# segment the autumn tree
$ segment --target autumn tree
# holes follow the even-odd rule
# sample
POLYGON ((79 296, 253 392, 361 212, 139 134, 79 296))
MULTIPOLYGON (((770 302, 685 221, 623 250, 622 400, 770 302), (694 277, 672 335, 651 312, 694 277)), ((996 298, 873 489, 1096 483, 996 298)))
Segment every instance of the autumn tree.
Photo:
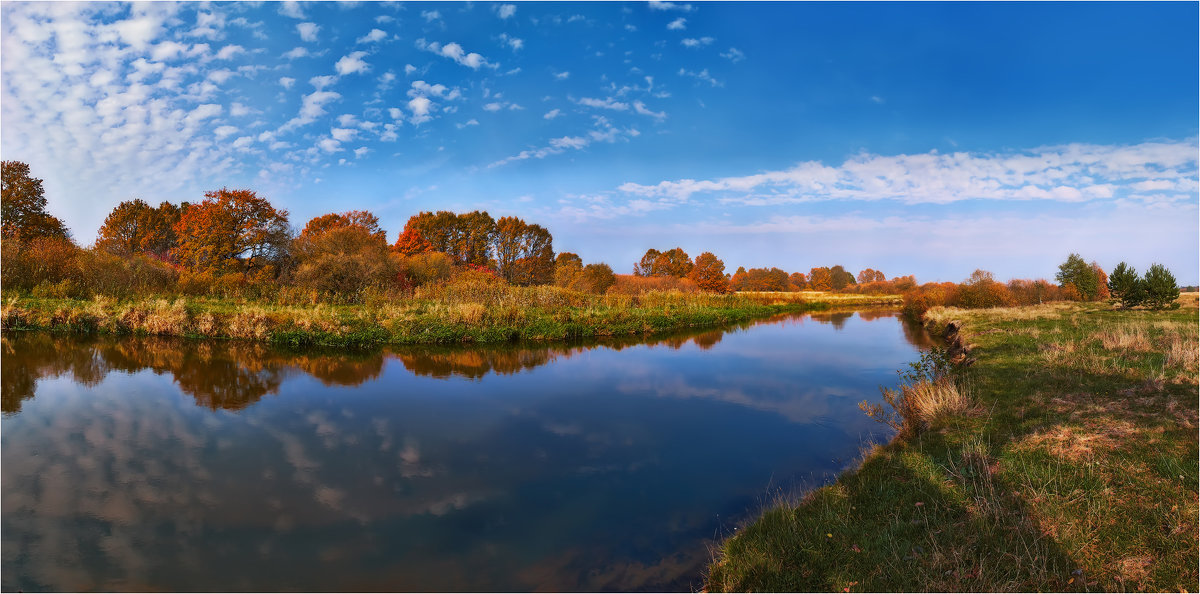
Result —
POLYGON ((595 263, 586 265, 578 276, 573 288, 583 291, 598 294, 603 294, 616 282, 616 278, 610 266, 604 263, 595 263))
POLYGON ((62 221, 47 212, 42 179, 32 178, 28 164, 17 161, 1 161, 0 166, 0 235, 5 239, 23 239, 46 238, 69 239, 69 233, 62 221))
POLYGON ((448 211, 422 212, 410 218, 405 227, 406 231, 411 228, 423 238, 431 247, 433 251, 445 253, 451 256, 457 265, 472 264, 479 266, 487 266, 491 257, 491 249, 496 223, 486 211, 474 211, 470 213, 458 214, 448 211))
POLYGON ((378 217, 368 211, 355 210, 342 213, 332 213, 316 217, 310 220, 298 237, 314 237, 337 228, 354 227, 378 240, 386 242, 386 232, 379 227, 378 217))
POLYGON ((747 284, 748 273, 744 267, 739 266, 729 280, 731 290, 736 291, 742 291, 747 290, 747 284))
POLYGON ((873 282, 881 282, 886 281, 886 276, 881 272, 870 268, 866 268, 857 275, 857 280, 859 284, 863 284, 873 282))
POLYGON ((793 272, 789 277, 789 283, 798 291, 805 290, 808 286, 808 280, 805 274, 800 272, 793 272))
POLYGON ((115 254, 126 256, 142 253, 162 257, 168 255, 178 242, 174 227, 181 217, 182 208, 164 201, 156 208, 139 199, 121 202, 106 218, 98 233, 96 248, 115 254))
POLYGON ((955 304, 965 308, 982 308, 997 307, 1011 304, 1012 298, 1006 286, 994 280, 992 273, 978 268, 958 289, 955 304))
POLYGON ((554 285, 561 287, 571 287, 577 276, 582 273, 583 267, 582 259, 576 254, 569 252, 562 252, 557 255, 555 260, 554 285))
POLYGON ((411 257, 435 251, 430 243, 424 239, 420 232, 410 225, 406 225, 403 231, 391 249, 402 256, 411 257))
POLYGON ((356 300, 368 288, 385 288, 395 280, 398 269, 390 254, 386 240, 386 234, 378 225, 378 217, 366 211, 351 211, 346 213, 322 215, 311 220, 292 244, 292 253, 296 260, 295 280, 298 285, 315 290, 323 294, 356 300))
POLYGON ((723 262, 710 252, 704 252, 696 257, 692 268, 687 277, 695 283, 701 290, 718 293, 726 293, 730 290, 729 282, 725 276, 723 262))
POLYGON ((1096 277, 1097 283, 1097 289, 1096 300, 1106 300, 1111 297, 1111 293, 1108 288, 1108 276, 1096 261, 1092 261, 1090 265, 1096 277))
POLYGON ((1073 287, 1082 300, 1094 300, 1098 294, 1098 279, 1094 269, 1078 254, 1072 253, 1064 263, 1059 266, 1059 270, 1054 277, 1063 289, 1073 287))
POLYGON ((832 276, 829 268, 825 267, 815 267, 810 270, 809 279, 810 289, 817 291, 829 291, 833 289, 832 276))
POLYGON ((838 291, 856 283, 854 275, 847 271, 841 265, 837 265, 830 268, 830 282, 833 290, 838 291))
POLYGON ((286 255, 289 241, 287 210, 277 210, 264 198, 257 196, 253 190, 234 190, 223 188, 205 193, 205 201, 187 206, 174 228, 179 242, 171 252, 177 262, 191 270, 199 272, 248 272, 278 265, 286 255))
POLYGON ((500 275, 510 283, 521 285, 546 284, 553 281, 555 269, 551 235, 549 231, 537 224, 530 224, 516 217, 509 216, 496 220, 492 249, 500 275))
POLYGON ((652 248, 647 250, 639 262, 635 264, 634 273, 637 276, 654 276, 655 264, 658 258, 662 254, 657 250, 652 248))

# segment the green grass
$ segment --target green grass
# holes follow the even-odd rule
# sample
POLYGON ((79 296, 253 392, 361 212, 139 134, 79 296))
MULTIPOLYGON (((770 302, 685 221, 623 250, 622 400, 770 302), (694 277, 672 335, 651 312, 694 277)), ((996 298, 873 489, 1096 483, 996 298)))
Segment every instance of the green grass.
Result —
POLYGON ((721 543, 707 574, 707 589, 731 591, 974 591, 1197 590, 1198 534, 1197 342, 1200 338, 1196 310, 1118 312, 1101 305, 1059 305, 974 311, 933 309, 926 318, 938 330, 950 319, 962 320, 976 362, 964 376, 974 403, 971 412, 944 419, 929 429, 869 450, 860 466, 798 501, 780 501, 721 543))
MULTIPOLYGON (((258 340, 294 347, 320 346, 365 347, 382 344, 500 343, 516 341, 568 340, 617 336, 651 336, 684 329, 727 325, 781 313, 830 309, 829 301, 817 299, 781 299, 773 297, 670 292, 654 292, 641 295, 591 295, 553 287, 516 287, 487 285, 450 286, 415 298, 384 300, 355 305, 293 304, 204 297, 169 296, 122 300, 100 297, 88 300, 6 296, 0 316, 4 331, 34 329, 64 332, 151 335, 258 340)), ((868 298, 854 305, 872 303, 868 298)))

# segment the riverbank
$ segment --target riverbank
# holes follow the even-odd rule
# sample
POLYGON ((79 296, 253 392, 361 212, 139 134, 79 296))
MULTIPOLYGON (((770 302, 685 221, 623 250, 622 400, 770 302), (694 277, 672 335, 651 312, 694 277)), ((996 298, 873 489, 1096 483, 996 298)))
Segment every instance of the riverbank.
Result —
POLYGON ((125 334, 256 340, 296 347, 311 346, 360 347, 382 344, 499 343, 517 341, 568 340, 617 336, 648 336, 685 329, 721 326, 781 313, 828 310, 837 307, 862 307, 892 305, 896 296, 851 296, 811 294, 804 297, 663 292, 652 292, 639 295, 594 295, 553 287, 516 287, 502 286, 355 305, 294 304, 200 297, 169 297, 114 300, 101 297, 90 300, 7 297, 0 312, 3 331, 36 329, 63 332, 125 334))
POLYGON ((909 434, 866 452, 860 465, 797 502, 781 501, 722 543, 706 577, 708 591, 979 591, 1192 590, 1197 587, 1198 531, 1197 355, 1198 325, 1195 300, 1183 297, 1184 309, 1172 311, 1114 311, 1101 304, 1063 304, 971 311, 935 307, 925 317, 931 329, 941 330, 950 319, 963 322, 962 335, 976 360, 959 382, 973 403, 967 412, 938 419, 926 430, 909 434))

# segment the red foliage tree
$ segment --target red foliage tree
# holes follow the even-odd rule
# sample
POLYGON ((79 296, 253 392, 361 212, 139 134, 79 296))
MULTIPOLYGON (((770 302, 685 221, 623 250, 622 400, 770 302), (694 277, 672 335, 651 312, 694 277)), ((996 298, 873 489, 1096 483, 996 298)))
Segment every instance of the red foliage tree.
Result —
POLYGON ((232 190, 224 188, 216 191, 206 192, 204 201, 187 207, 174 227, 179 242, 171 252, 178 263, 191 270, 201 272, 246 272, 279 263, 287 253, 288 233, 287 210, 276 210, 265 198, 258 197, 252 190, 232 190))
POLYGON ((696 257, 692 269, 687 275, 701 290, 718 293, 727 293, 730 289, 729 282, 725 276, 723 262, 710 252, 704 252, 696 257))

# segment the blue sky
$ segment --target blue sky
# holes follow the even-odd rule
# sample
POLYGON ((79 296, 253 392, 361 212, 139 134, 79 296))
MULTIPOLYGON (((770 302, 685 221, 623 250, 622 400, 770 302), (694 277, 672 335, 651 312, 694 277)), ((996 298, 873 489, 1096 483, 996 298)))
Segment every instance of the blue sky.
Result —
POLYGON ((1140 269, 1162 261, 1185 283, 1197 282, 1199 236, 1197 3, 459 3, 353 3, 85 4, 4 2, 0 46, 0 153, 25 162, 45 181, 50 211, 63 218, 81 243, 90 243, 110 208, 125 199, 192 201, 221 186, 253 188, 290 213, 294 227, 326 212, 366 208, 378 214, 393 241, 409 216, 423 210, 488 210, 493 216, 516 215, 550 228, 557 248, 626 272, 647 248, 714 251, 728 267, 778 266, 790 271, 835 264, 933 280, 960 280, 981 267, 1001 277, 1049 277, 1072 250, 1109 268, 1124 259, 1140 269))

